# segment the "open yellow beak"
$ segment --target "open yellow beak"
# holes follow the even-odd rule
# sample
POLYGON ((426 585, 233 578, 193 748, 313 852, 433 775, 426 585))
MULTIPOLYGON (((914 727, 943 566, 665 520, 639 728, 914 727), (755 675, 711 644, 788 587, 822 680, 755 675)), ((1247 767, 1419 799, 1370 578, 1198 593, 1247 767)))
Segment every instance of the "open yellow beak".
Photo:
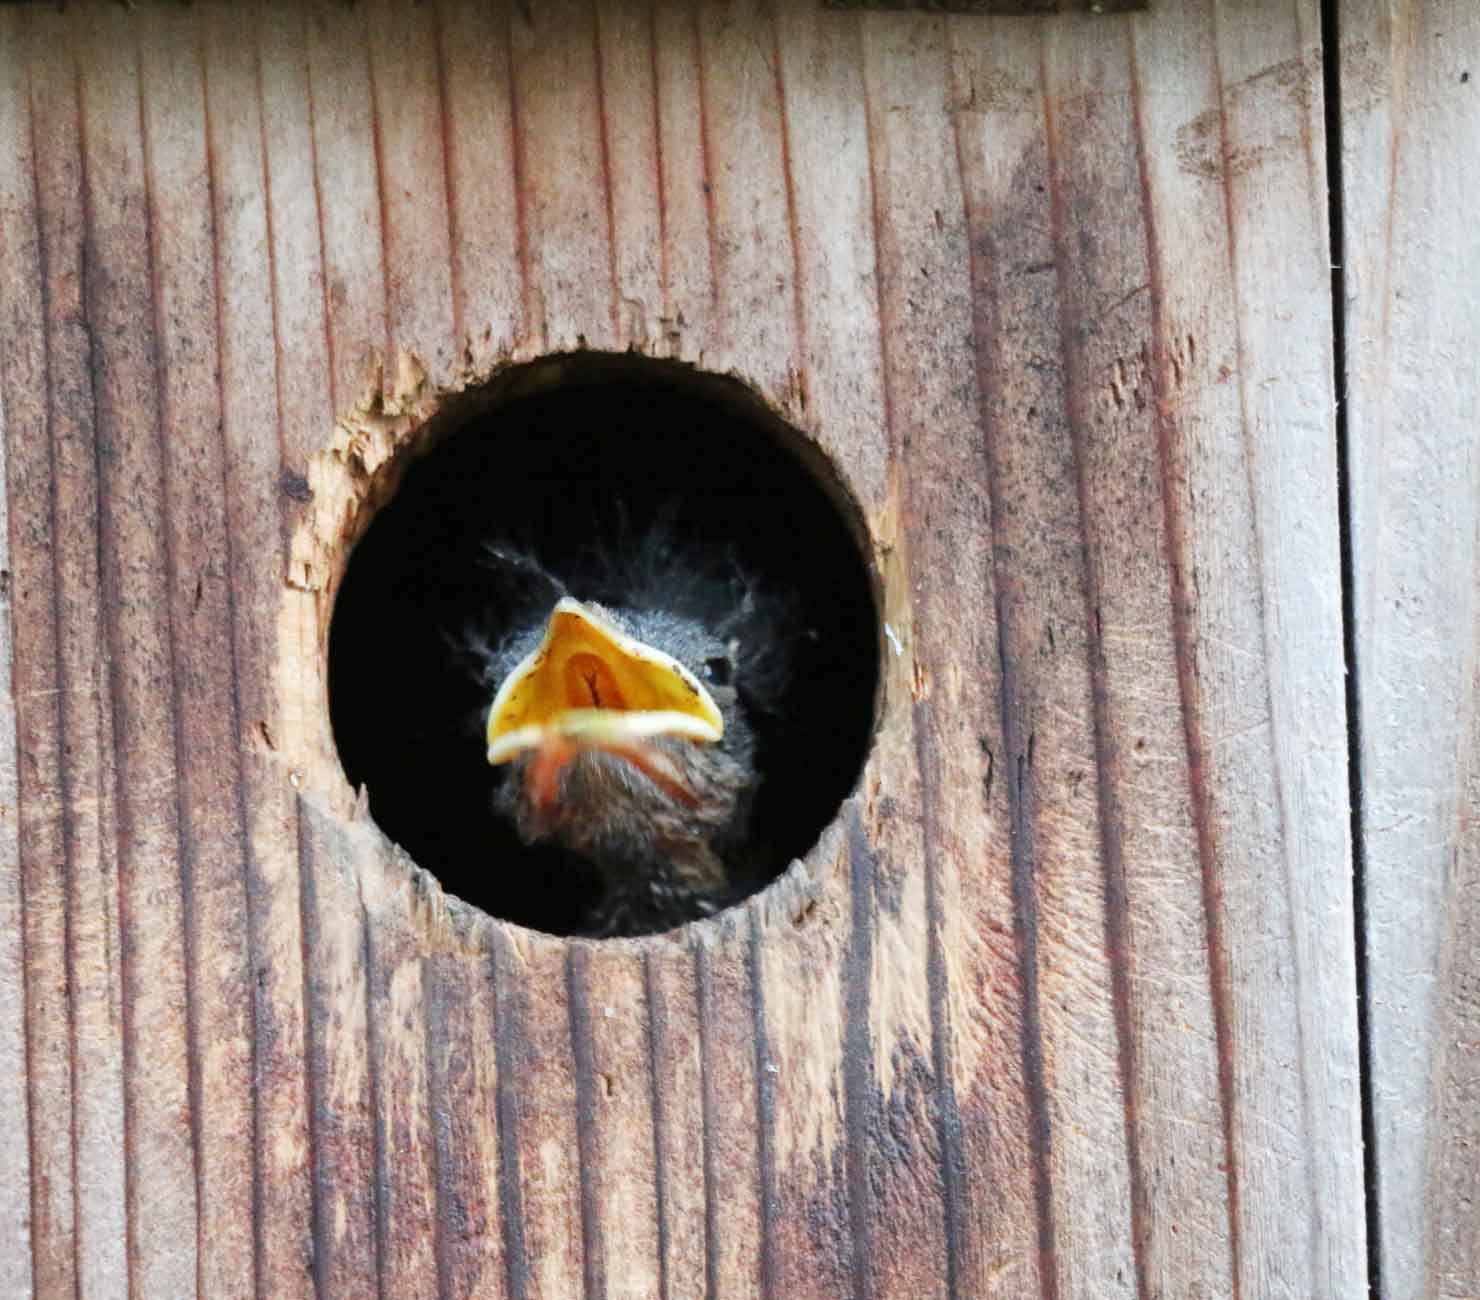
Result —
POLYGON ((501 764, 552 739, 601 746, 621 747, 659 735, 674 735, 705 742, 718 741, 723 735, 723 718, 708 691, 676 659, 633 638, 578 601, 565 596, 554 607, 542 643, 511 672, 500 687, 491 705, 487 726, 488 763, 501 764))

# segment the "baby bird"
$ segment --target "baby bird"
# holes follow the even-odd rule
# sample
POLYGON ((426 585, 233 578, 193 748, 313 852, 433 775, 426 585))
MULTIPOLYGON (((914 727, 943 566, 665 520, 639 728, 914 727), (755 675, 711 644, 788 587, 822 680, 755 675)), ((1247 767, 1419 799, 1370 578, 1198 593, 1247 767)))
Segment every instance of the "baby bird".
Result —
POLYGON ((554 845, 575 855, 594 871, 600 890, 583 929, 597 935, 645 933, 708 915, 740 897, 749 870, 751 815, 758 784, 756 725, 770 712, 782 679, 767 618, 749 583, 714 557, 685 559, 661 534, 641 541, 603 573, 585 575, 583 599, 530 558, 492 547, 492 560, 520 574, 537 591, 514 626, 484 657, 484 679, 492 693, 486 720, 487 759, 495 770, 494 808, 526 845, 554 845))

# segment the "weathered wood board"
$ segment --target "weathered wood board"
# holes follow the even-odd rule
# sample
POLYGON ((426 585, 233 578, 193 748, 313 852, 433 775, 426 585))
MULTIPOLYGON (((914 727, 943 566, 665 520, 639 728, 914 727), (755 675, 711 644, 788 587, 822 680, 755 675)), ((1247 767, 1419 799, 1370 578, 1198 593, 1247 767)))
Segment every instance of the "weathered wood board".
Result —
POLYGON ((1468 3, 1362 3, 1343 6, 1341 43, 1348 417, 1351 453, 1350 499, 1361 758, 1370 1078, 1380 1294, 1395 1300, 1480 1294, 1480 748, 1476 529, 1480 524, 1480 301, 1474 273, 1480 254, 1480 10, 1468 3))
POLYGON ((1197 0, 1139 17, 1018 19, 826 12, 811 4, 377 3, 0 10, 0 376, 8 617, 0 777, 0 1280, 5 1295, 881 1297, 1355 1296, 1366 1283, 1320 51, 1314 0, 1197 0), (858 791, 806 861, 753 903, 687 934, 597 945, 519 932, 446 898, 354 810, 326 729, 323 650, 349 510, 391 488, 394 457, 445 394, 519 361, 580 346, 674 357, 741 377, 834 459, 866 514, 890 636, 880 733, 858 791))

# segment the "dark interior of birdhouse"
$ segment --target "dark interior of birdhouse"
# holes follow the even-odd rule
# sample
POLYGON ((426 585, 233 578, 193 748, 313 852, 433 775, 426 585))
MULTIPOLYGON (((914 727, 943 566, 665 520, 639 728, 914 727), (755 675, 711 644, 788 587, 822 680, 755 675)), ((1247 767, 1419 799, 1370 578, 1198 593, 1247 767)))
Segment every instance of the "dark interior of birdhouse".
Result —
POLYGON ((585 590, 613 556, 650 552, 715 584, 715 601, 757 599, 764 613, 748 625, 766 639, 779 684, 754 726, 757 784, 729 903, 762 888, 813 845, 859 777, 874 724, 880 626, 856 513, 816 450, 733 382, 634 358, 563 362, 559 382, 474 406, 407 470, 397 492, 372 520, 349 559, 333 616, 329 665, 331 721, 344 770, 381 830, 455 895, 494 915, 552 934, 585 934, 600 882, 588 861, 553 842, 526 842, 497 807, 484 727, 497 684, 488 671, 497 651, 529 616, 529 575, 549 575, 574 598, 617 603, 611 590, 585 590))

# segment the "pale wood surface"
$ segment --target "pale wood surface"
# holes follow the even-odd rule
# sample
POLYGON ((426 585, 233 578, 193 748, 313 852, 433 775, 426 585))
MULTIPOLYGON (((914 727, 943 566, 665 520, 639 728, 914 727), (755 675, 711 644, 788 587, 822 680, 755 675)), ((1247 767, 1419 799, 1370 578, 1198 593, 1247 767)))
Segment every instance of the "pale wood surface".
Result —
POLYGON ((1361 0, 1342 7, 1343 149, 1352 537, 1361 751, 1372 1106, 1381 1293, 1396 1300, 1480 1295, 1480 791, 1480 721, 1476 709, 1480 607, 1476 600, 1480 487, 1480 303, 1473 270, 1480 262, 1480 10, 1467 3, 1383 3, 1361 0))
POLYGON ((1319 35, 1311 0, 1200 0, 1137 18, 978 19, 705 3, 376 4, 0 10, 0 351, 14 732, 1 731, 0 904, 0 1087, 27 1085, 0 1108, 0 1281, 40 1296, 593 1296, 1349 1297, 1366 1284, 1319 35), (323 649, 350 508, 393 489, 397 451, 449 391, 513 361, 580 346, 672 356, 742 377, 836 461, 867 519, 888 625, 882 724, 858 792, 810 856, 762 898, 686 935, 604 945, 558 941, 496 923, 445 897, 356 812, 326 729, 323 649))
MULTIPOLYGON (((19 780, 15 698, 11 668, 14 662, 12 601, 13 592, 8 523, 8 494, 0 490, 0 1152, 0 1184, 17 1190, 0 1202, 0 1238, 14 1244, 0 1255, 0 1291, 25 1296, 32 1290, 29 1201, 30 1173, 30 1135, 28 1131, 25 950, 23 930, 24 900, 19 862, 18 785, 19 780)), ((7 433, 3 403, 0 403, 0 482, 4 481, 7 433)))

